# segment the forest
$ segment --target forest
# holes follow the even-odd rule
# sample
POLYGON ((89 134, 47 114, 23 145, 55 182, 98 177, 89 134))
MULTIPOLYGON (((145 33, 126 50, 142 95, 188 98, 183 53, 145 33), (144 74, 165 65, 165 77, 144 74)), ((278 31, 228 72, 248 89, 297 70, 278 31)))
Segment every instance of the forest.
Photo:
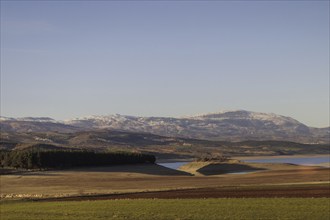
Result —
POLYGON ((101 166, 121 164, 151 163, 155 163, 156 159, 154 155, 147 154, 128 152, 104 152, 65 150, 47 150, 30 149, 24 150, 0 151, 0 167, 8 167, 30 169, 55 168, 64 168, 84 166, 101 166))

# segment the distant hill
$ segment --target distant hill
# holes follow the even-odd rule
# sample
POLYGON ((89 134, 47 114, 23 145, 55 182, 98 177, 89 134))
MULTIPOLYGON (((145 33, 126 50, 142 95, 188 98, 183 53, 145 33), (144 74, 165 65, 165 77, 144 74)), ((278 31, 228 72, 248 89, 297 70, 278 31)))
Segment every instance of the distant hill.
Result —
POLYGON ((0 149, 8 150, 33 148, 54 150, 66 148, 67 149, 75 149, 101 151, 105 152, 112 151, 123 151, 149 153, 163 159, 170 158, 187 158, 198 157, 205 154, 219 154, 227 156, 245 156, 252 155, 256 156, 269 155, 326 154, 330 154, 329 144, 306 144, 284 141, 255 141, 255 140, 236 142, 203 140, 183 138, 167 137, 153 134, 101 129, 102 130, 82 131, 69 133, 49 132, 30 132, 26 133, 8 132, 1 132, 0 149))
POLYGON ((291 141, 305 143, 330 143, 330 128, 317 128, 309 127, 298 121, 292 118, 274 114, 253 112, 249 111, 240 110, 238 111, 231 111, 208 114, 198 116, 177 118, 163 117, 142 117, 118 115, 100 116, 93 116, 63 121, 56 121, 50 118, 8 118, 2 117, 0 123, 2 131, 23 132, 51 132, 56 131, 62 133, 67 133, 81 131, 89 131, 99 129, 109 129, 142 133, 149 133, 163 136, 200 139, 209 140, 235 141, 254 140, 268 140, 291 141))
POLYGON ((14 119, 8 119, 4 120, 3 117, 0 123, 1 132, 16 132, 20 133, 31 132, 45 132, 54 131, 67 133, 68 132, 73 132, 78 131, 83 129, 77 127, 52 120, 53 121, 47 120, 43 121, 37 120, 14 119))

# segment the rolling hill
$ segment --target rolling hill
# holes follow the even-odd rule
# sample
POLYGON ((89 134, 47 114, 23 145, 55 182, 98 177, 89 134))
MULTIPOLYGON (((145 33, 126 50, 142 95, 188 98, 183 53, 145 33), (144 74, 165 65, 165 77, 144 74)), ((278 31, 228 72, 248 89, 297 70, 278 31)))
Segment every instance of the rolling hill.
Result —
POLYGON ((203 140, 183 138, 168 137, 146 133, 141 133, 104 129, 88 131, 81 131, 69 133, 49 132, 29 132, 25 133, 9 132, 1 132, 0 149, 9 150, 16 150, 30 148, 46 149, 50 150, 57 149, 81 149, 99 151, 125 151, 149 153, 163 159, 170 158, 191 158, 209 155, 242 156, 282 155, 325 154, 329 154, 329 144, 306 144, 284 141, 244 141, 236 142, 203 140))

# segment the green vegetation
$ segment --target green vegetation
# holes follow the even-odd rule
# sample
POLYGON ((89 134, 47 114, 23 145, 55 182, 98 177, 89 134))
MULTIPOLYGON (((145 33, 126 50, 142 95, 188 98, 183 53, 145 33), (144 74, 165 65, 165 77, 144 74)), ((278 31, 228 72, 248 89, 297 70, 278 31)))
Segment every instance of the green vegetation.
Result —
POLYGON ((3 167, 10 167, 30 169, 43 168, 61 168, 66 167, 89 166, 101 166, 117 164, 155 163, 155 157, 152 155, 138 153, 124 152, 117 152, 105 153, 89 151, 56 150, 41 150, 29 149, 27 150, 0 151, 0 165, 3 167))
POLYGON ((119 200, 87 201, 65 202, 14 202, 10 201, 1 203, 1 219, 5 220, 9 219, 13 220, 18 219, 32 220, 39 219, 59 219, 63 220, 74 219, 78 219, 82 220, 89 219, 127 219, 142 220, 155 219, 159 220, 184 219, 206 219, 210 220, 215 219, 242 219, 246 220, 251 219, 291 219, 307 219, 311 220, 324 219, 329 219, 330 203, 329 198, 265 198, 257 199, 231 198, 229 199, 175 199, 163 200, 159 199, 119 200))

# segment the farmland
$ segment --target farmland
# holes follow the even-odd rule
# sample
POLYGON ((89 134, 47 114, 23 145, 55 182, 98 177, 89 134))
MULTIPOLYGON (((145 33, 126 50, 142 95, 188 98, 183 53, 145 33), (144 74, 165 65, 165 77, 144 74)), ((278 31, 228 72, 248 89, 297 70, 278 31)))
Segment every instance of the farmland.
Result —
POLYGON ((2 202, 1 207, 1 214, 2 220, 13 219, 24 219, 28 220, 37 219, 56 219, 66 220, 73 219, 78 219, 82 220, 89 219, 132 219, 137 220, 160 219, 210 219, 293 219, 329 219, 329 200, 326 198, 263 198, 256 199, 250 198, 241 199, 233 198, 223 198, 221 199, 169 199, 165 200, 161 199, 117 200, 95 201, 54 202, 2 202))
POLYGON ((142 164, 140 165, 123 165, 103 167, 79 168, 64 170, 56 170, 29 172, 24 172, 8 175, 1 175, 1 194, 2 198, 23 197, 48 197, 71 196, 97 194, 105 194, 129 192, 138 192, 168 190, 196 188, 215 187, 254 185, 285 184, 312 183, 329 183, 329 169, 327 168, 296 166, 287 165, 285 170, 284 166, 274 165, 274 169, 265 171, 239 175, 231 174, 226 174, 207 176, 193 176, 189 173, 170 169, 154 164, 142 164))
POLYGON ((276 164, 232 163, 218 164, 214 162, 194 162, 178 170, 174 170, 155 164, 139 164, 117 165, 97 167, 81 167, 58 170, 36 170, 32 171, 16 170, 12 173, 1 175, 1 220, 10 219, 131 219, 257 219, 329 219, 329 199, 330 195, 329 184, 329 169, 315 166, 299 166, 291 164, 276 164), (221 171, 246 168, 254 168, 256 172, 237 174, 218 172, 221 165, 225 168, 221 171), (202 172, 204 167, 212 167, 206 172, 202 172))

